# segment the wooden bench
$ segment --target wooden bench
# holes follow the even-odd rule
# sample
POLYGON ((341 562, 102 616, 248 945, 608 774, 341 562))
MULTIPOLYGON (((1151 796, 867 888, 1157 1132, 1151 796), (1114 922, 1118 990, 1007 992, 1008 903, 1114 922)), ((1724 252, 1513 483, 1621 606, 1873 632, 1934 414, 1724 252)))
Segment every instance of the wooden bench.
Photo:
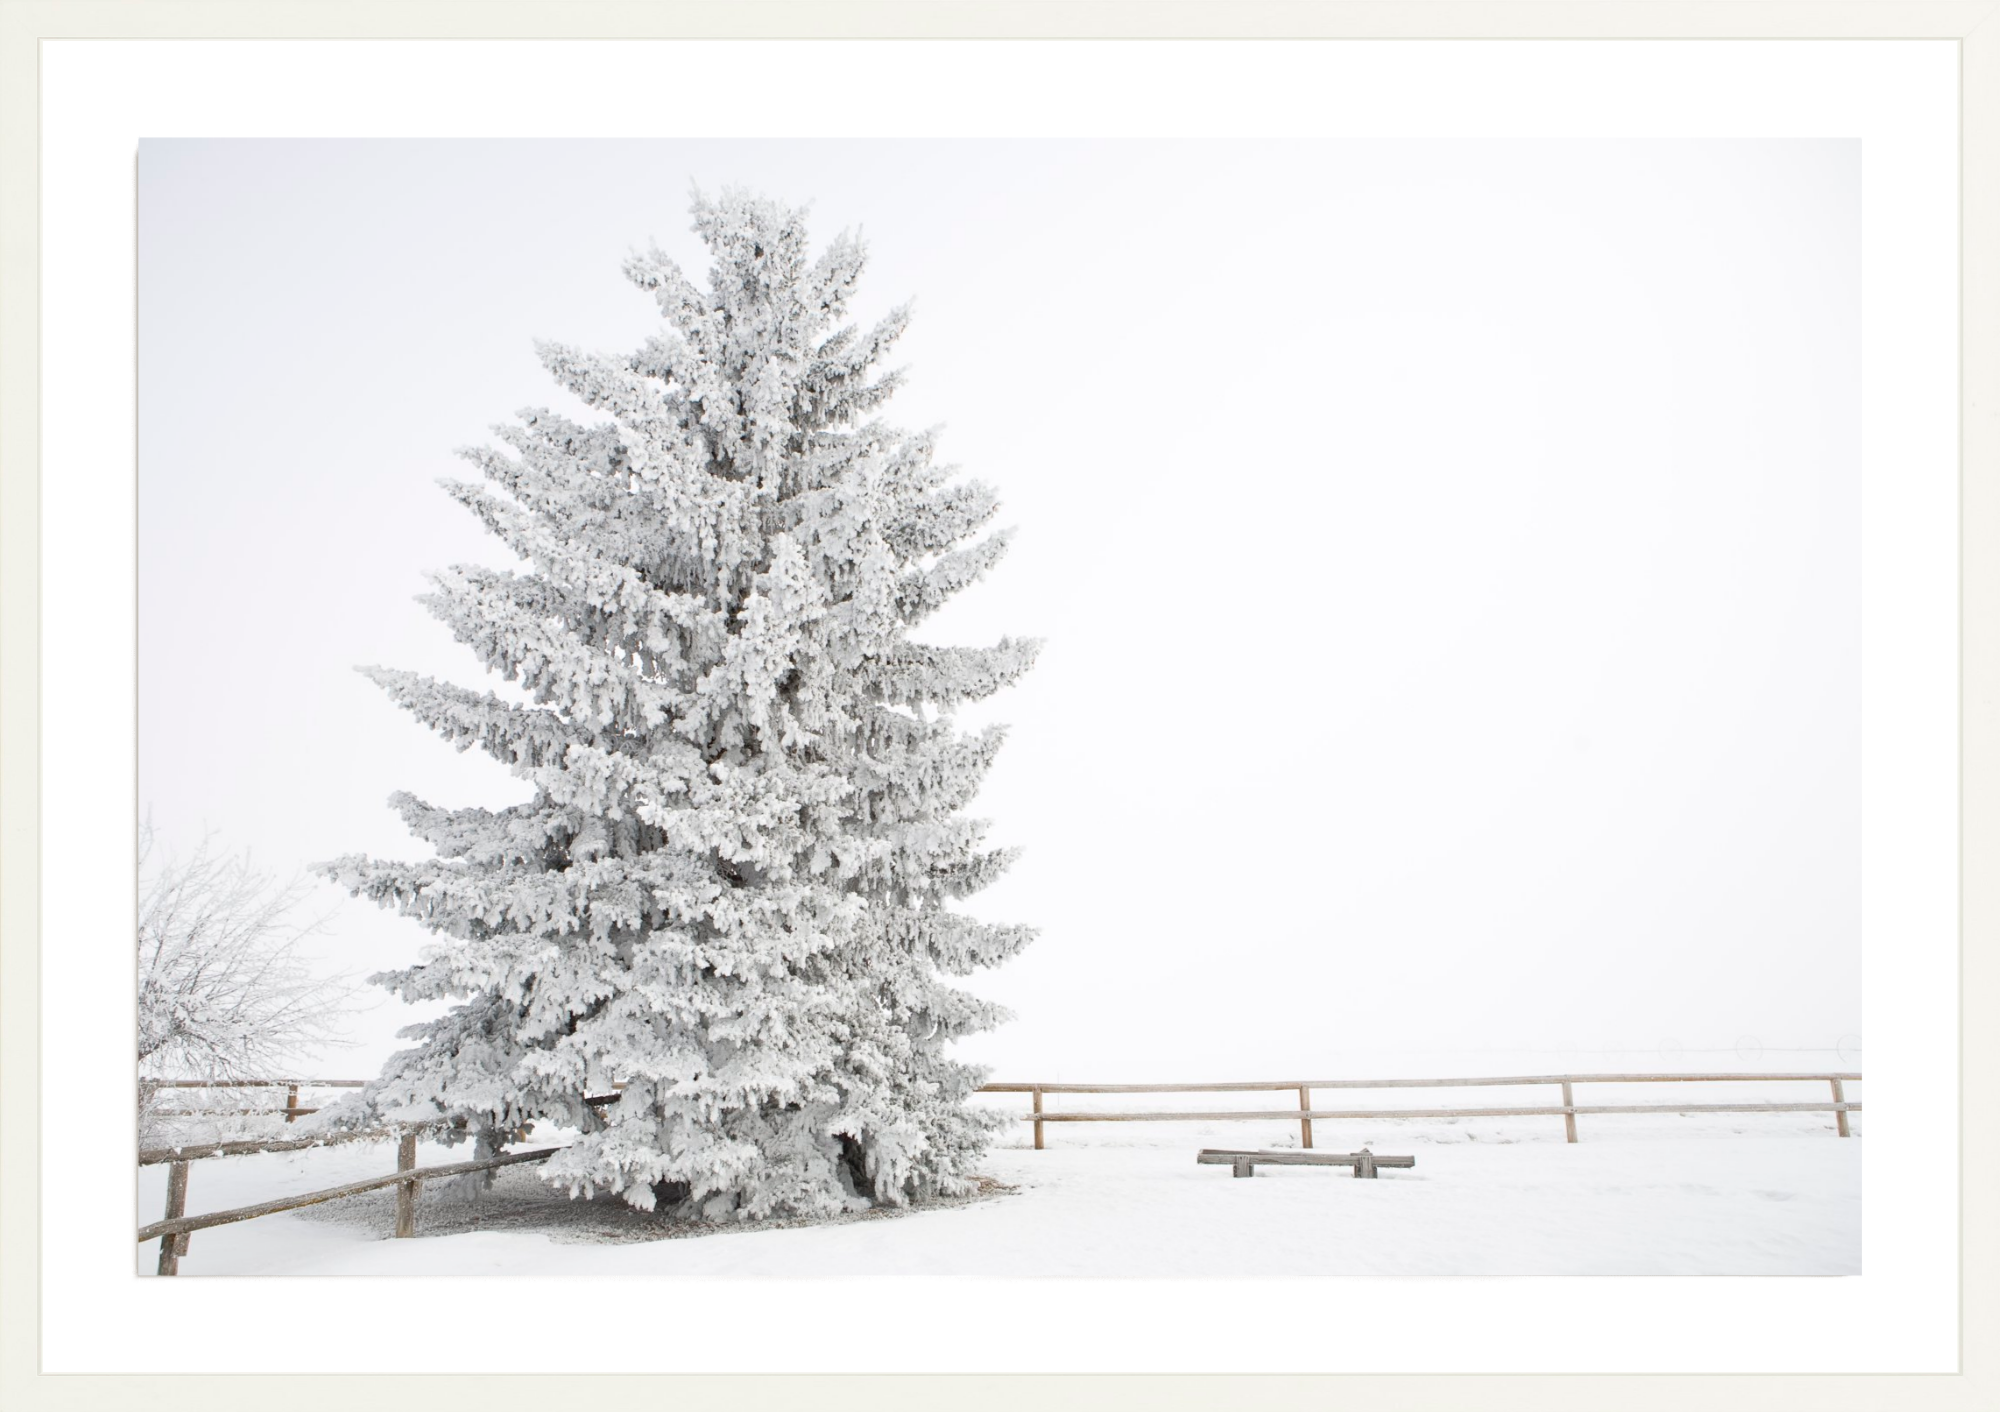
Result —
POLYGON ((1203 1149, 1198 1153, 1197 1164, 1232 1165, 1234 1177, 1252 1177, 1256 1165, 1308 1165, 1351 1166, 1355 1178, 1376 1178, 1381 1167, 1414 1168, 1415 1156, 1378 1156, 1364 1148, 1358 1152, 1349 1154, 1324 1153, 1306 1150, 1286 1151, 1242 1151, 1203 1149))

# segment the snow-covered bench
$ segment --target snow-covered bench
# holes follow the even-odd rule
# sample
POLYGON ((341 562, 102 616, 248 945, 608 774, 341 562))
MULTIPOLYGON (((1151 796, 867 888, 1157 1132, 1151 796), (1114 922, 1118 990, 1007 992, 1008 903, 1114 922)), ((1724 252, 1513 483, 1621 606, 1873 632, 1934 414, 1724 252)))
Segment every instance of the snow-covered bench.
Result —
POLYGON ((1325 1153, 1301 1150, 1289 1151, 1242 1151, 1203 1149, 1198 1153, 1197 1164, 1232 1165, 1234 1177, 1252 1177, 1256 1165, 1308 1165, 1351 1166, 1355 1178, 1375 1178, 1379 1167, 1413 1168, 1415 1164, 1415 1156, 1378 1156, 1364 1148, 1358 1152, 1347 1154, 1325 1153))

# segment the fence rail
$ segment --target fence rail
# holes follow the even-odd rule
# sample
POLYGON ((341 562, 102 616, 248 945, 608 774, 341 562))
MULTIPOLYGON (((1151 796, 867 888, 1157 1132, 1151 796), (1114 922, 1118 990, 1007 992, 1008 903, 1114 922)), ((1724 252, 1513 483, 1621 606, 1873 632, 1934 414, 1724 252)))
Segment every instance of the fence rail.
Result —
POLYGON ((301 1088, 363 1088, 367 1081, 356 1079, 295 1079, 281 1078, 266 1080, 141 1080, 141 1090, 182 1089, 199 1089, 284 1088, 288 1091, 284 1108, 168 1108, 157 1110, 158 1116, 254 1116, 283 1114, 288 1124, 303 1116, 320 1111, 317 1107, 303 1107, 298 1103, 301 1088))
POLYGON ((364 1087, 368 1081, 359 1079, 275 1078, 224 1080, 188 1079, 180 1080, 146 1079, 139 1080, 144 1086, 152 1088, 203 1089, 308 1087, 320 1088, 364 1087))
MULTIPOLYGON (((400 1184, 406 1188, 426 1180, 475 1172, 518 1163, 543 1160, 561 1148, 551 1147, 527 1152, 503 1154, 492 1158, 430 1167, 400 1166, 396 1173, 248 1206, 194 1216, 174 1216, 138 1229, 138 1244, 157 1238, 170 1240, 199 1230, 299 1208, 400 1184)), ((402 1195, 399 1191, 398 1236, 406 1237, 414 1233, 405 1229, 402 1195)), ((414 1138, 404 1139, 414 1146, 414 1138)))
POLYGON ((392 1129, 371 1129, 326 1134, 302 1139, 225 1141, 140 1149, 137 1161, 139 1166, 177 1163, 210 1158, 303 1150, 359 1140, 378 1140, 397 1135, 392 1129))
POLYGON ((999 1083, 984 1085, 980 1092, 1030 1094, 1033 1107, 1021 1120, 1033 1124, 1035 1149, 1045 1148, 1044 1124, 1068 1122, 1255 1121, 1299 1121, 1302 1147, 1312 1148, 1314 1121, 1380 1119, 1559 1116, 1564 1119, 1567 1142, 1577 1143, 1576 1117, 1603 1114, 1833 1112, 1839 1137, 1850 1137, 1849 1112, 1860 1112, 1863 1104, 1846 1100, 1844 1083, 1861 1081, 1860 1072, 1760 1073, 1723 1072, 1713 1073, 1559 1074, 1408 1079, 1343 1079, 1154 1084, 999 1083), (1573 1089, 1582 1084, 1685 1083, 1753 1083, 1828 1083, 1832 1101, 1801 1103, 1576 1104, 1573 1089), (1559 1087, 1561 1104, 1397 1109, 1315 1109, 1311 1095, 1316 1090, 1377 1090, 1419 1088, 1530 1087, 1559 1087), (1045 1096, 1063 1094, 1237 1093, 1242 1092, 1296 1092, 1297 1110, 1145 1111, 1087 1110, 1052 1112, 1044 1107, 1045 1096))

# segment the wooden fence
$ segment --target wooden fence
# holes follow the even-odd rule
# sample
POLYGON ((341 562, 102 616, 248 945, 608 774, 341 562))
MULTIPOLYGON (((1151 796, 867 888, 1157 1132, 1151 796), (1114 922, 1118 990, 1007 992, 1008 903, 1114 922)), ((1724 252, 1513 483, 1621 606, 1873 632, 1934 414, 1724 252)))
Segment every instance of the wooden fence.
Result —
POLYGON ((225 1108, 159 1109, 160 1116, 255 1116, 284 1114, 287 1124, 299 1117, 319 1111, 317 1107, 302 1107, 299 1103, 300 1089, 305 1088, 359 1088, 365 1086, 366 1080, 298 1079, 274 1079, 266 1080, 145 1080, 141 1086, 155 1090, 272 1089, 283 1088, 287 1090, 286 1106, 282 1108, 225 1108))
POLYGON ((1033 1108, 1021 1119, 1034 1125, 1034 1148, 1044 1148, 1044 1124, 1071 1122, 1242 1121, 1299 1121, 1302 1147, 1312 1148, 1314 1120, 1343 1120, 1558 1116, 1564 1118, 1567 1142, 1578 1142, 1576 1117, 1602 1114, 1832 1112, 1839 1137, 1850 1136, 1848 1113, 1861 1111, 1862 1104, 1846 1100, 1844 1083, 1861 1081, 1861 1073, 1578 1074, 1424 1079, 1377 1079, 1297 1080, 1203 1084, 1121 1084, 999 1083, 985 1085, 980 1092, 1030 1094, 1033 1108), (1582 1084, 1725 1083, 1823 1083, 1830 1086, 1830 1101, 1794 1103, 1577 1104, 1573 1089, 1582 1084), (1379 1090, 1412 1088, 1560 1087, 1560 1105, 1395 1109, 1315 1109, 1312 1098, 1314 1090, 1379 1090), (1045 1096, 1059 1094, 1233 1093, 1237 1092, 1296 1092, 1297 1110, 1141 1111, 1095 1110, 1055 1112, 1045 1109, 1045 1096))
MULTIPOLYGON (((192 1232, 398 1184, 396 1236, 414 1236, 414 1202, 422 1180, 526 1160, 529 1155, 513 1154, 476 1163, 425 1169, 415 1168, 416 1130, 377 1129, 336 1133, 304 1139, 224 1141, 139 1150, 138 1166, 169 1165, 165 1219, 139 1229, 138 1244, 156 1238, 161 1242, 157 1273, 176 1276, 192 1232), (184 1215, 191 1162, 208 1158, 294 1151, 354 1141, 381 1140, 399 1137, 398 1170, 392 1175, 250 1206, 193 1217, 184 1215)), ((286 1105, 282 1108, 219 1108, 210 1106, 156 1110, 156 1116, 283 1116, 288 1124, 319 1109, 299 1105, 301 1088, 363 1088, 365 1080, 281 1079, 262 1080, 142 1080, 142 1089, 219 1090, 286 1090, 286 1105)), ((554 1148, 530 1155, 543 1158, 554 1148)))
MULTIPOLYGON (((1021 1119, 1034 1125, 1034 1148, 1044 1148, 1044 1124, 1065 1122, 1236 1121, 1299 1121, 1302 1147, 1312 1149, 1314 1120, 1562 1116, 1568 1142, 1577 1142, 1576 1117, 1598 1114, 1832 1112, 1840 1138, 1850 1136, 1848 1113, 1861 1111, 1862 1103, 1846 1100, 1844 1085, 1862 1078, 1856 1073, 1581 1074, 1431 1079, 1299 1080, 1205 1084, 1119 1084, 1001 1083, 984 1085, 980 1093, 1029 1093, 1033 1107, 1021 1119), (1830 1102, 1674 1104, 1576 1104, 1573 1089, 1582 1084, 1683 1083, 1794 1083, 1828 1083, 1830 1102), (1559 1086, 1561 1105, 1399 1109, 1314 1109, 1314 1090, 1559 1086), (1298 1109, 1193 1111, 1048 1111, 1043 1101, 1048 1094, 1239 1093, 1243 1092, 1296 1092, 1298 1109)), ((417 1127, 346 1132, 304 1139, 228 1141, 141 1150, 138 1165, 169 1165, 165 1219, 138 1229, 138 1243, 160 1240, 158 1274, 175 1276, 192 1232, 395 1186, 397 1190, 395 1237, 413 1237, 415 1200, 423 1181, 544 1159, 559 1149, 554 1147, 426 1168, 416 1167, 417 1127), (191 1162, 207 1158, 302 1150, 331 1143, 398 1138, 397 1170, 393 1173, 286 1198, 191 1217, 184 1215, 191 1162)), ((364 1080, 175 1081, 154 1086, 193 1089, 286 1089, 285 1108, 170 1110, 188 1115, 284 1114, 287 1122, 318 1109, 299 1106, 300 1089, 361 1087, 364 1080)), ((618 1101, 616 1093, 585 1099, 594 1106, 618 1101)))
MULTIPOLYGON (((414 1203, 423 1181, 544 1159, 560 1149, 553 1147, 459 1163, 420 1168, 415 1165, 417 1132, 411 1129, 398 1135, 398 1167, 395 1173, 291 1197, 190 1217, 184 1215, 190 1161, 203 1156, 230 1155, 196 1150, 171 1162, 165 1219, 140 1228, 136 1239, 142 1244, 157 1237, 161 1243, 157 1273, 176 1276, 180 1257, 186 1253, 191 1232, 300 1208, 395 1185, 397 1189, 395 1237, 408 1238, 415 1235, 414 1203)), ((288 1146, 305 1147, 321 1144, 304 1142, 288 1146)), ((380 1138, 390 1134, 372 1133, 365 1136, 380 1138)))

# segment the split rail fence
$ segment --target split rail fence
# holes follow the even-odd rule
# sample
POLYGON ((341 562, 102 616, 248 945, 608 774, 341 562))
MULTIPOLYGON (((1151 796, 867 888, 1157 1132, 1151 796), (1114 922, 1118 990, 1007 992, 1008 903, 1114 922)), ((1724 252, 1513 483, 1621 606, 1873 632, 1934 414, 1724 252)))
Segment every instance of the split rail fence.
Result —
POLYGON ((1606 1114, 1832 1112, 1839 1137, 1850 1136, 1848 1113, 1861 1111, 1862 1103, 1847 1101, 1844 1084, 1862 1080, 1859 1072, 1816 1073, 1580 1074, 1422 1079, 1374 1079, 1296 1080, 1202 1084, 1116 1084, 1002 1083, 985 1085, 981 1092, 1030 1094, 1033 1109, 1022 1120, 1034 1124, 1034 1148, 1044 1148, 1044 1124, 1082 1122, 1243 1121, 1299 1121, 1302 1147, 1312 1148, 1315 1120, 1348 1120, 1558 1116, 1564 1118, 1567 1142, 1578 1142, 1576 1117, 1606 1114), (1831 1101, 1787 1103, 1757 1102, 1721 1103, 1577 1104, 1573 1090, 1583 1084, 1694 1083, 1794 1083, 1827 1083, 1831 1101), (1357 1109, 1314 1108, 1312 1094, 1317 1090, 1375 1090, 1558 1086, 1561 1104, 1445 1108, 1357 1109), (1186 1111, 1047 1110, 1045 1097, 1060 1094, 1213 1094, 1246 1092, 1296 1092, 1298 1109, 1186 1111))
MULTIPOLYGON (((1314 1121, 1486 1117, 1563 1117, 1567 1142, 1577 1142, 1576 1117, 1602 1114, 1831 1112, 1840 1138, 1850 1136, 1849 1113, 1862 1111, 1862 1103, 1846 1100, 1844 1084, 1862 1080, 1854 1073, 1581 1074, 1431 1079, 1331 1080, 1173 1084, 996 1083, 983 1086, 981 1093, 1028 1093, 1033 1107, 1021 1120, 1033 1124, 1035 1149, 1044 1148, 1044 1124, 1069 1122, 1248 1121, 1299 1121, 1302 1147, 1312 1149, 1314 1121), (1688 1083, 1795 1083, 1829 1084, 1830 1102, 1577 1104, 1574 1087, 1584 1084, 1688 1083), (1559 1086, 1560 1105, 1385 1109, 1315 1109, 1313 1091, 1559 1086), (1048 1110, 1044 1098, 1063 1094, 1209 1094, 1295 1092, 1298 1109, 1183 1111, 1048 1110)), ((138 1243, 160 1240, 158 1274, 175 1275, 193 1232, 394 1186, 397 1190, 395 1237, 415 1235, 415 1201, 424 1181, 544 1159, 559 1149, 552 1147, 424 1168, 416 1166, 417 1127, 354 1131, 309 1138, 210 1142, 141 1150, 138 1165, 169 1165, 165 1218, 138 1229, 138 1243), (393 1139, 398 1141, 396 1172, 244 1207, 192 1216, 185 1215, 190 1163, 207 1158, 302 1150, 343 1142, 393 1139)), ((288 1124, 319 1109, 300 1105, 301 1090, 362 1087, 363 1080, 177 1081, 152 1085, 156 1088, 286 1090, 285 1108, 195 1108, 168 1110, 190 1116, 283 1115, 288 1124)), ((595 1105, 617 1101, 614 1094, 585 1100, 595 1105)))

